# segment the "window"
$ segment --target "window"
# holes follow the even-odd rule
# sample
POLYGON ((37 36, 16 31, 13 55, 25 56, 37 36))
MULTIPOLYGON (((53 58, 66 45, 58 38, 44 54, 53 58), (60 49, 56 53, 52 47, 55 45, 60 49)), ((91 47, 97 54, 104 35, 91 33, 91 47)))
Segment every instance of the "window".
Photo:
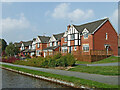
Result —
POLYGON ((108 34, 106 32, 106 40, 108 40, 108 34))
POLYGON ((71 35, 71 40, 74 40, 74 34, 71 35))
POLYGON ((54 42, 54 46, 56 46, 56 42, 54 42))
POLYGON ((51 41, 50 46, 52 46, 52 42, 51 41))
POLYGON ((37 45, 39 49, 40 45, 40 44, 38 43, 37 45))
POLYGON ((89 50, 89 44, 84 44, 83 46, 83 50, 84 52, 88 52, 89 50))
POLYGON ((84 39, 88 39, 88 33, 85 32, 83 35, 84 37, 84 39))
POLYGON ((74 48, 75 52, 77 49, 76 45, 74 48))
POLYGON ((62 47, 62 53, 67 53, 67 47, 62 47))
POLYGON ((37 54, 36 52, 37 56, 39 56, 40 52, 40 50, 37 50, 37 54))
POLYGON ((56 45, 58 45, 58 42, 56 42, 56 45))
POLYGON ((65 37, 64 40, 64 42, 67 42, 67 37, 65 37))

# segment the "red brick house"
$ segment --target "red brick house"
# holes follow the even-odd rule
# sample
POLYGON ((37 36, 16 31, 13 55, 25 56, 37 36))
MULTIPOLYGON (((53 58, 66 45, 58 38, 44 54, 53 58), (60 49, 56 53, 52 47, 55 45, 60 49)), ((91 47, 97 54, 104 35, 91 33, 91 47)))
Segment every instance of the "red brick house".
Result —
MULTIPOLYGON (((111 50, 113 51, 113 55, 118 55, 118 37, 117 33, 110 22, 108 18, 104 19, 103 19, 88 23, 80 25, 74 25, 68 26, 68 30, 66 34, 62 37, 61 43, 62 47, 64 43, 67 47, 67 50, 70 54, 73 51, 79 51, 88 52, 89 54, 90 50, 106 50, 107 52, 107 53, 111 50), (64 42, 63 41, 67 36, 67 42, 64 42), (67 43, 67 46, 66 44, 67 43)), ((64 50, 62 49, 66 49, 66 48, 62 48, 61 52, 62 51, 64 50)))
POLYGON ((44 56, 43 51, 43 49, 47 48, 47 44, 50 38, 51 37, 45 36, 38 36, 36 39, 36 56, 44 56))
POLYGON ((120 35, 119 33, 118 40, 118 54, 120 57, 120 35))
POLYGON ((21 42, 20 53, 21 51, 20 55, 23 56, 30 55, 31 51, 32 43, 32 41, 27 41, 25 42, 21 41, 20 44, 21 42))
POLYGON ((61 50, 61 37, 62 37, 64 33, 59 33, 61 34, 53 34, 50 39, 48 43, 47 48, 44 49, 44 57, 48 55, 48 54, 51 55, 56 52, 60 52, 61 50))

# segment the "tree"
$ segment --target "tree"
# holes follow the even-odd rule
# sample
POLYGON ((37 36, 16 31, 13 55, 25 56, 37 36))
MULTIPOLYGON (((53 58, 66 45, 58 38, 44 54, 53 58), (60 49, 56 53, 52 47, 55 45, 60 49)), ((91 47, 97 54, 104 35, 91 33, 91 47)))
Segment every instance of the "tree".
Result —
POLYGON ((5 51, 8 56, 13 56, 18 54, 19 53, 19 49, 16 47, 15 46, 12 42, 10 43, 9 44, 6 48, 5 51))
POLYGON ((0 56, 4 53, 6 52, 4 52, 6 47, 7 47, 7 43, 4 39, 0 39, 0 56))
POLYGON ((0 50, 1 48, 3 52, 7 46, 7 42, 3 39, 0 39, 0 50))

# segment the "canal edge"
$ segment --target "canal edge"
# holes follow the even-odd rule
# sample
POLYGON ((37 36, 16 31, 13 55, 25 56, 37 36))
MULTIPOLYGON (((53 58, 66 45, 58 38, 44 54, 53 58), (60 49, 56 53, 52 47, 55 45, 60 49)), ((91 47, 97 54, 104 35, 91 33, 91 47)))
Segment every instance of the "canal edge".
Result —
POLYGON ((32 74, 21 71, 12 69, 11 68, 1 67, 3 69, 7 70, 18 73, 29 76, 40 79, 45 80, 51 82, 57 83, 63 85, 65 85, 69 87, 75 88, 79 88, 90 89, 89 87, 86 87, 82 85, 80 86, 75 86, 74 83, 72 83, 64 81, 58 79, 50 78, 42 76, 32 74))

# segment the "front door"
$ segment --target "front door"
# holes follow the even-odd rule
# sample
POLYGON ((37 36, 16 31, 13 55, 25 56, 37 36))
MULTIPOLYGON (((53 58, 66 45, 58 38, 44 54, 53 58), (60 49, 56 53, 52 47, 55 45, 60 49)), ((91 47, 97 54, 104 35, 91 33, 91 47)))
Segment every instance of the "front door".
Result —
POLYGON ((69 53, 71 53, 71 45, 69 48, 69 53))

